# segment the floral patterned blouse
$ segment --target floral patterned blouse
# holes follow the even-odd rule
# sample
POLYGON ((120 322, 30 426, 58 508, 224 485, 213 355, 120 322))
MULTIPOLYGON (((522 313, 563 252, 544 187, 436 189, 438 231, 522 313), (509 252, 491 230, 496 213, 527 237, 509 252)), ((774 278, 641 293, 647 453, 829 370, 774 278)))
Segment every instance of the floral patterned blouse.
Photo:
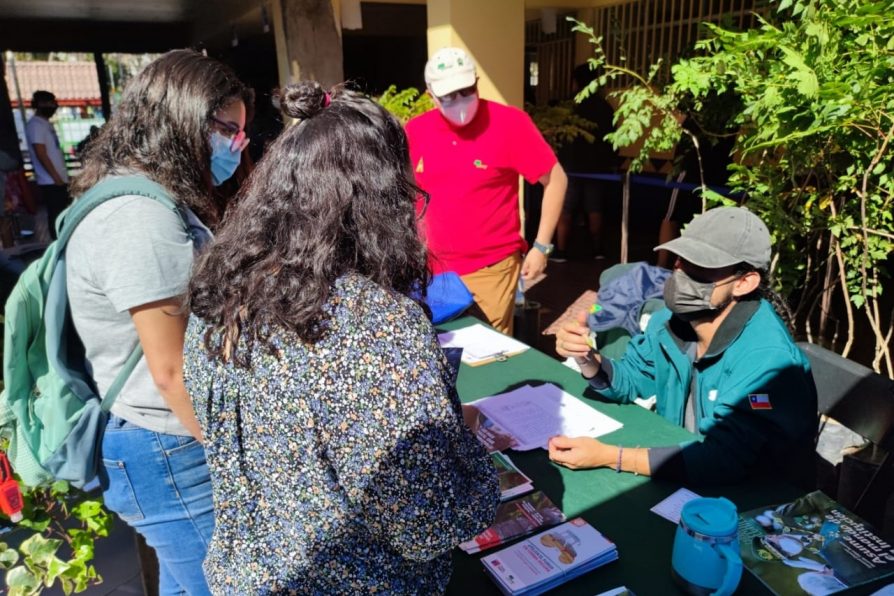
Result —
POLYGON ((431 594, 444 592, 451 573, 451 548, 483 531, 492 522, 499 497, 498 477, 485 450, 465 427, 454 385, 455 375, 438 344, 434 330, 418 305, 355 274, 338 279, 325 309, 329 317, 327 334, 315 344, 307 344, 285 331, 274 336, 276 355, 259 346, 251 354, 252 366, 249 370, 209 359, 202 343, 207 326, 195 316, 190 320, 185 342, 185 377, 205 439, 205 448, 212 477, 216 526, 205 563, 206 576, 215 594, 431 594))

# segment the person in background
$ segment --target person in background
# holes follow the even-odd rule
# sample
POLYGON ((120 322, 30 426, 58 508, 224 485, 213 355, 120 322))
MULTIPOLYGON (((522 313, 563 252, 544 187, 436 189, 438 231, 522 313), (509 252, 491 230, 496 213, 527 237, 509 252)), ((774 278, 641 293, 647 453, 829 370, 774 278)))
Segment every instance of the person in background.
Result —
POLYGON ((58 104, 53 93, 43 90, 36 90, 32 96, 32 106, 34 114, 26 125, 26 133, 32 157, 32 163, 41 201, 46 210, 50 238, 56 239, 55 223, 59 214, 68 206, 70 199, 68 188, 69 179, 63 153, 55 129, 49 121, 58 109, 58 104))
POLYGON ((297 120, 269 148, 228 213, 211 247, 201 258, 189 287, 190 318, 185 349, 185 377, 205 439, 216 504, 216 528, 204 568, 213 592, 239 594, 437 594, 445 591, 451 571, 451 550, 492 524, 500 494, 497 473, 488 455, 466 425, 455 388, 456 370, 449 365, 418 293, 429 281, 426 250, 417 232, 416 196, 422 191, 413 183, 406 136, 398 120, 369 98, 339 87, 326 93, 317 83, 303 82, 284 89, 280 101, 285 114, 297 120))
MULTIPOLYGON (((559 159, 566 172, 577 173, 616 173, 621 161, 610 143, 604 140, 605 135, 614 132, 613 109, 604 96, 605 88, 600 88, 581 103, 575 103, 575 114, 595 124, 594 140, 591 144, 581 137, 559 149, 559 159)), ((556 249, 551 259, 558 261, 566 259, 575 217, 581 210, 585 213, 593 257, 599 259, 603 258, 603 224, 605 200, 612 188, 617 188, 617 183, 601 180, 569 176, 568 189, 556 232, 556 249)), ((587 64, 580 64, 573 71, 574 92, 575 96, 596 77, 587 64)))
POLYGON ((528 115, 519 109, 479 98, 476 67, 472 57, 459 48, 445 48, 435 53, 425 65, 425 82, 437 109, 413 118, 405 126, 410 144, 410 156, 417 183, 432 196, 428 213, 421 225, 431 254, 431 264, 435 273, 450 271, 459 274, 492 326, 508 335, 512 332, 515 294, 520 274, 525 280, 533 280, 545 271, 547 258, 553 249, 552 238, 564 199, 568 179, 553 152, 528 115), (530 252, 520 232, 518 181, 520 175, 533 184, 539 182, 544 186, 543 205, 536 239, 530 252))
POLYGON ((76 148, 76 152, 78 156, 82 157, 87 147, 98 135, 100 131, 100 127, 96 125, 91 125, 88 133, 82 140, 77 143, 76 148))
POLYGON ((657 414, 697 435, 697 439, 678 445, 651 448, 610 445, 589 437, 554 437, 549 444, 550 459, 571 468, 605 467, 695 484, 739 482, 750 476, 774 475, 808 487, 813 482, 813 442, 817 421, 817 393, 807 359, 794 342, 770 300, 776 300, 779 312, 786 312, 783 303, 768 288, 767 276, 771 255, 770 235, 764 223, 750 211, 739 207, 719 207, 696 217, 678 238, 656 248, 671 251, 677 258, 673 273, 663 289, 667 308, 653 314, 645 333, 634 338, 619 361, 600 356, 588 344, 588 330, 582 319, 565 325, 557 335, 557 352, 564 357, 574 357, 592 388, 609 400, 628 404, 635 398, 656 395, 657 414))
POLYGON ((75 198, 108 177, 139 174, 163 186, 179 207, 180 215, 152 198, 135 195, 113 198, 92 210, 74 232, 66 251, 67 286, 72 317, 100 396, 104 394, 138 341, 144 353, 113 406, 103 438, 100 477, 105 505, 145 537, 158 556, 160 594, 210 594, 202 568, 214 521, 211 483, 201 440, 202 435, 182 378, 183 341, 187 318, 182 307, 196 251, 211 237, 208 228, 219 218, 211 190, 232 175, 248 142, 244 132, 246 113, 254 97, 227 66, 191 50, 170 51, 148 65, 128 84, 112 118, 86 149, 83 172, 72 184, 75 198))

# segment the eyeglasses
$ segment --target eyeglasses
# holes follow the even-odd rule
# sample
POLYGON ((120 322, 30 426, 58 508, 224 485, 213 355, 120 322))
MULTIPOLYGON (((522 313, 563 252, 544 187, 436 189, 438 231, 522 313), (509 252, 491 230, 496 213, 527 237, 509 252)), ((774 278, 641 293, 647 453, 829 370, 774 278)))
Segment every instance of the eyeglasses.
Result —
POLYGON ((422 205, 420 210, 418 206, 419 203, 417 201, 417 220, 421 221, 423 218, 426 212, 431 199, 431 197, 429 193, 419 188, 419 196, 421 199, 422 205))
POLYGON ((438 96, 438 100, 443 103, 450 103, 462 97, 468 97, 477 93, 477 84, 470 87, 460 89, 442 96, 438 96))
POLYGON ((240 128, 235 124, 231 122, 225 122, 213 116, 208 117, 220 130, 224 134, 231 139, 229 150, 234 153, 243 151, 251 140, 246 136, 245 131, 240 128))

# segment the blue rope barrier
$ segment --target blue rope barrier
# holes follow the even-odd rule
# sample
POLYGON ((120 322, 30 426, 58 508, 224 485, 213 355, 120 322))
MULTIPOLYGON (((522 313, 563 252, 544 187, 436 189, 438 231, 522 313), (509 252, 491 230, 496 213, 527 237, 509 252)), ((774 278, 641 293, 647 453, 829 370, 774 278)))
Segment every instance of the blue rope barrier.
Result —
MULTIPOLYGON (((661 178, 638 175, 630 175, 631 184, 637 184, 646 186, 661 187, 672 189, 676 188, 690 192, 696 189, 700 189, 701 185, 693 183, 681 182, 671 182, 661 178)), ((594 173, 589 173, 571 172, 566 175, 572 178, 592 179, 619 182, 623 183, 625 174, 594 173)), ((707 185, 709 189, 724 196, 735 196, 730 187, 722 186, 707 185)))

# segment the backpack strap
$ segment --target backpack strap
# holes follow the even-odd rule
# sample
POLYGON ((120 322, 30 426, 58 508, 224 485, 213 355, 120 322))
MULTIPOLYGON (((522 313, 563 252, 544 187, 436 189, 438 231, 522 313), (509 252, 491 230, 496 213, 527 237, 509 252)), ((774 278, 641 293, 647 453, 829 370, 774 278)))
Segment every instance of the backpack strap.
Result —
MULTIPOLYGON (((162 186, 142 175, 130 175, 126 176, 106 178, 98 183, 76 200, 57 220, 56 260, 62 254, 75 229, 92 210, 107 201, 118 197, 134 195, 148 197, 158 202, 176 213, 188 237, 193 238, 191 228, 185 213, 170 197, 168 191, 162 186)), ((138 340, 136 345, 114 379, 101 402, 102 411, 107 412, 111 409, 121 390, 135 368, 143 354, 143 348, 138 340)))
POLYGON ((137 344, 132 351, 128 358, 122 366, 109 388, 106 394, 101 401, 101 410, 104 412, 109 412, 124 385, 136 366, 143 354, 142 347, 138 339, 137 344))
POLYGON ((81 196, 76 199, 71 206, 63 212, 56 222, 57 234, 57 254, 61 253, 74 231, 81 222, 94 208, 107 201, 119 197, 131 195, 144 196, 152 199, 167 207, 176 213, 188 235, 192 236, 189 223, 184 212, 170 197, 168 192, 164 187, 142 175, 128 175, 130 176, 110 177, 102 180, 81 196))

